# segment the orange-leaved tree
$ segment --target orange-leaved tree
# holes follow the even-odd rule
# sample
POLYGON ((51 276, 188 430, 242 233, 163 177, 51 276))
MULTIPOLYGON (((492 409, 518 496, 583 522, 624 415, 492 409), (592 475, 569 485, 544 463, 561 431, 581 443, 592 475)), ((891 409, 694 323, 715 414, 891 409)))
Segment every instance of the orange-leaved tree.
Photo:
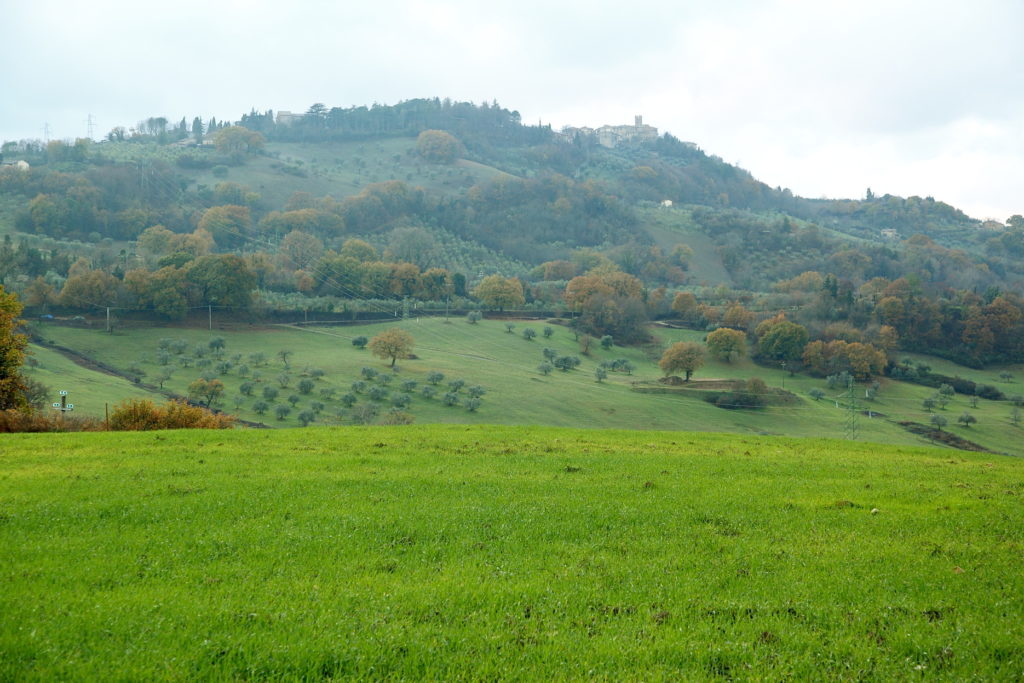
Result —
POLYGON ((671 375, 680 371, 685 372, 685 381, 689 380, 692 374, 704 364, 704 349, 700 344, 693 342, 678 342, 667 348, 658 364, 666 375, 671 375))
POLYGON ((16 332, 20 323, 18 319, 23 307, 13 293, 7 294, 0 285, 0 410, 17 409, 24 409, 28 406, 25 394, 26 387, 20 371, 24 358, 27 339, 25 335, 16 332))
POLYGON ((414 340, 411 334, 398 328, 392 328, 372 338, 368 345, 374 355, 383 359, 391 359, 391 366, 394 367, 397 360, 401 358, 408 358, 414 346, 414 340))

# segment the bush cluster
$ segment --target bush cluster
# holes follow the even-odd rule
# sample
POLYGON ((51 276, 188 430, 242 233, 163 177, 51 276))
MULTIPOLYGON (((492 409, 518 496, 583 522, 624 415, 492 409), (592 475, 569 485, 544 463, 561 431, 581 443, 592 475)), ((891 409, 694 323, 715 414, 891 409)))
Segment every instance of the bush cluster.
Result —
POLYGON ((898 365, 894 365, 889 368, 889 377, 929 387, 938 388, 944 384, 950 385, 956 393, 970 396, 975 395, 988 400, 1002 400, 1006 398, 1004 393, 992 385, 977 383, 971 380, 959 377, 953 377, 931 372, 924 366, 915 368, 898 365))
POLYGON ((222 429, 231 428, 234 424, 234 417, 213 413, 201 407, 188 404, 181 401, 169 401, 161 407, 146 399, 130 399, 116 405, 110 416, 108 428, 112 431, 142 431, 168 429, 222 429))
POLYGON ((12 409, 0 411, 0 433, 33 432, 66 432, 89 431, 104 431, 104 426, 102 421, 89 418, 53 415, 37 412, 28 412, 12 409))
POLYGON ((762 408, 765 404, 764 396, 768 390, 763 380, 759 378, 752 378, 747 381, 738 380, 734 382, 732 390, 725 392, 710 392, 704 399, 720 408, 735 410, 762 408))

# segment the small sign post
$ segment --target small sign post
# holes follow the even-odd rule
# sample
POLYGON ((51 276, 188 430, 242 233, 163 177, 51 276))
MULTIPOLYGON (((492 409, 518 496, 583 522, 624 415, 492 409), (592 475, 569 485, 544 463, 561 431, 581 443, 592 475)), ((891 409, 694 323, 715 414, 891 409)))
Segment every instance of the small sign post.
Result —
POLYGON ((67 396, 68 392, 62 389, 59 393, 61 399, 59 403, 56 402, 52 403, 52 407, 60 411, 62 419, 67 412, 73 411, 75 405, 67 402, 67 396))

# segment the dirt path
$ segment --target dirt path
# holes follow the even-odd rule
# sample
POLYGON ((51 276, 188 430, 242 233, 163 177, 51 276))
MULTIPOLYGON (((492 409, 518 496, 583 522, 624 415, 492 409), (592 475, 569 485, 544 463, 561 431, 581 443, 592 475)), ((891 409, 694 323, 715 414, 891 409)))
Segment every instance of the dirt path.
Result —
MULTIPOLYGON (((135 384, 148 388, 150 385, 144 385, 135 381, 135 377, 114 368, 72 349, 56 344, 51 343, 40 339, 34 339, 33 343, 57 352, 63 355, 76 364, 89 370, 99 372, 124 379, 135 384)), ((154 387, 154 391, 161 391, 160 389, 154 387)))

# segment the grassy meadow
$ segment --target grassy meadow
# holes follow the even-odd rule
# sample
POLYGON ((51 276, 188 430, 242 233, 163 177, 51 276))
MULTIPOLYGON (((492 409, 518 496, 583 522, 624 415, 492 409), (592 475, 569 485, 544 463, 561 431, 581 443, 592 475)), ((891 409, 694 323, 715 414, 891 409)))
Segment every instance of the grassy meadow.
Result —
POLYGON ((25 368, 31 376, 53 390, 53 401, 60 401, 56 393, 62 390, 68 390, 70 402, 75 406, 73 413, 93 417, 103 417, 106 406, 112 406, 127 399, 144 398, 161 401, 165 398, 148 391, 121 377, 101 372, 81 366, 55 350, 39 346, 33 346, 31 356, 31 366, 25 368), (85 403, 75 403, 83 398, 85 403))
POLYGON ((670 254, 677 244, 684 243, 694 251, 693 257, 690 261, 688 271, 694 282, 703 284, 718 283, 733 284, 732 278, 722 262, 713 240, 693 221, 689 211, 684 208, 675 208, 668 210, 662 207, 641 209, 644 230, 663 251, 670 254))
POLYGON ((449 679, 858 679, 1019 680, 1024 673, 1024 527, 1024 461, 934 449, 712 434, 452 425, 307 430, 9 435, 0 447, 0 680, 416 678, 449 679))
MULTIPOLYGON (((226 181, 242 184, 259 194, 267 206, 282 207, 294 192, 303 191, 319 197, 329 195, 339 200, 359 193, 369 184, 397 180, 430 191, 458 194, 470 186, 509 174, 491 166, 463 159, 448 167, 423 162, 416 154, 416 137, 394 137, 371 141, 300 143, 267 143, 265 154, 249 156, 243 165, 230 167, 225 176, 215 175, 211 170, 175 169, 197 186, 213 187, 226 181)), ((208 154, 186 148, 124 142, 116 143, 104 142, 101 146, 101 154, 117 162, 160 161, 173 164, 180 154, 208 154)))
MULTIPOLYGON (((227 387, 218 407, 244 419, 274 427, 299 427, 299 413, 317 408, 314 425, 352 424, 362 406, 374 405, 380 419, 391 409, 391 395, 408 392, 411 402, 405 409, 417 422, 539 424, 570 427, 696 430, 815 437, 844 437, 847 413, 843 390, 828 390, 823 380, 756 365, 746 358, 730 363, 710 359, 695 375, 695 379, 761 377, 771 386, 787 389, 799 398, 791 404, 750 411, 724 410, 693 397, 633 392, 633 381, 652 382, 662 375, 656 364, 663 348, 677 340, 700 341, 704 333, 659 327, 651 328, 656 340, 652 346, 604 349, 595 342, 584 356, 570 329, 554 324, 551 339, 543 338, 544 321, 518 321, 510 334, 502 321, 484 320, 474 326, 461 319, 421 318, 400 322, 353 326, 315 327, 224 325, 212 330, 178 327, 127 327, 108 335, 99 329, 41 324, 42 337, 126 372, 141 370, 143 383, 153 383, 164 368, 173 371, 164 388, 184 396, 190 383, 205 372, 215 372, 227 387), (389 325, 401 325, 416 338, 415 359, 399 361, 397 372, 390 371, 389 363, 351 345, 352 337, 377 335, 389 325), (373 400, 367 390, 382 379, 369 380, 352 407, 340 400, 361 377, 364 366, 392 377, 383 400, 373 400), (544 347, 583 358, 580 368, 567 373, 556 370, 545 376, 538 371, 544 347), (194 357, 195 347, 205 347, 214 336, 225 339, 223 360, 237 360, 227 372, 216 373, 217 362, 207 353, 202 360, 194 357), (603 382, 595 381, 594 371, 602 361, 626 358, 636 367, 632 374, 611 371, 603 382), (160 339, 183 339, 186 350, 159 363, 160 339), (465 380, 457 405, 447 407, 442 400, 450 380, 465 380), (467 411, 467 388, 476 385, 486 389, 479 409, 467 411), (445 375, 432 399, 421 394, 431 372, 445 375), (324 371, 309 394, 301 394, 297 385, 315 369, 324 371), (826 397, 815 402, 807 393, 813 388, 826 389, 826 397), (538 333, 536 340, 528 341, 520 334, 528 326, 538 333), (287 370, 277 354, 280 350, 291 350, 287 370), (252 396, 238 393, 244 381, 253 384, 252 396), (263 399, 262 392, 269 386, 278 391, 273 399, 263 399), (274 408, 285 404, 291 411, 279 419, 274 408), (261 415, 253 410, 260 400, 270 407, 261 415), (410 392, 403 391, 401 384, 409 379, 417 384, 410 392), (265 356, 261 364, 250 361, 253 353, 265 356), (250 370, 245 377, 239 375, 242 364, 250 370)), ((865 413, 858 418, 858 437, 863 440, 905 445, 929 443, 895 424, 902 419, 928 424, 931 415, 921 405, 934 389, 882 378, 878 396, 870 401, 858 398, 865 413)), ((967 397, 956 395, 940 413, 948 419, 946 430, 998 452, 1024 455, 1024 429, 1011 423, 1011 407, 1007 402, 980 400, 973 409, 967 397), (971 428, 956 424, 957 417, 967 411, 979 420, 971 428)), ((92 372, 78 368, 62 380, 40 377, 54 389, 67 388, 79 412, 100 416, 109 393, 102 396, 82 381, 92 372)), ((995 384, 1008 394, 1024 393, 1024 370, 1017 367, 1013 383, 997 383, 998 371, 942 368, 937 370, 995 384)), ((134 391, 133 396, 144 389, 105 374, 102 381, 134 391)), ((51 362, 40 352, 38 374, 51 369, 51 362)))

